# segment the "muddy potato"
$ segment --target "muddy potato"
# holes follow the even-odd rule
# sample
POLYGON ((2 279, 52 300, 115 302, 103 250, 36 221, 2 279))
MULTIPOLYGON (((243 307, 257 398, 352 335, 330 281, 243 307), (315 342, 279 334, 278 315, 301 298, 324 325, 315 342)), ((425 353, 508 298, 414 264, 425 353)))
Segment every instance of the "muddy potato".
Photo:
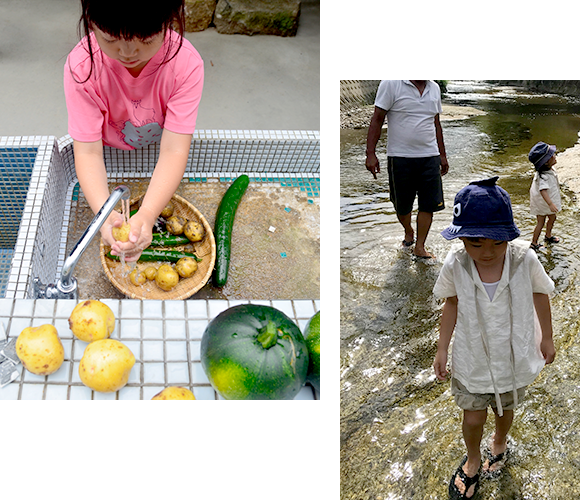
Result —
POLYGON ((131 370, 135 363, 135 357, 129 348, 117 340, 111 339, 103 339, 91 343, 87 346, 79 365, 79 375, 81 380, 84 385, 98 392, 114 392, 122 388, 127 384, 131 370))
POLYGON ((192 276, 196 271, 198 267, 196 260, 190 257, 182 257, 176 264, 175 269, 179 275, 183 278, 188 278, 192 276))
POLYGON ((174 235, 179 235, 183 234, 183 232, 186 221, 185 219, 179 216, 174 215, 168 218, 166 224, 166 228, 168 232, 174 235))
POLYGON ((195 242, 202 241, 205 235, 205 230, 204 225, 196 221, 191 220, 187 221, 184 227, 184 234, 190 241, 195 242))
POLYGON ((179 275, 173 268, 173 267, 167 264, 162 264, 159 268, 156 275, 155 280, 157 284, 161 289, 165 291, 169 291, 177 285, 179 281, 179 275))
POLYGON ((163 390, 154 396, 151 400, 195 400, 194 394, 189 390, 183 387, 177 387, 168 387, 163 390))
POLYGON ((58 371, 64 360, 64 349, 57 332, 56 328, 50 324, 46 324, 38 327, 29 327, 24 329, 20 334, 16 342, 16 353, 26 370, 37 375, 48 375, 58 371))
POLYGON ((170 200, 161 213, 160 216, 166 219, 170 218, 173 215, 174 211, 174 206, 172 202, 170 200))
POLYGON ((129 278, 132 284, 136 286, 140 286, 144 284, 147 280, 146 276, 144 272, 140 271, 136 268, 129 274, 129 278))
POLYGON ((149 266, 144 270, 144 274, 148 281, 149 280, 154 280, 157 273, 157 269, 153 266, 149 266))
POLYGON ((86 300, 76 305, 69 318, 69 326, 75 336, 79 339, 86 342, 91 342, 102 339, 109 338, 115 327, 115 317, 111 309, 105 304, 97 300, 86 300))
POLYGON ((125 222, 119 227, 113 227, 112 230, 112 234, 116 241, 126 242, 129 241, 129 236, 131 228, 130 224, 129 224, 125 222))

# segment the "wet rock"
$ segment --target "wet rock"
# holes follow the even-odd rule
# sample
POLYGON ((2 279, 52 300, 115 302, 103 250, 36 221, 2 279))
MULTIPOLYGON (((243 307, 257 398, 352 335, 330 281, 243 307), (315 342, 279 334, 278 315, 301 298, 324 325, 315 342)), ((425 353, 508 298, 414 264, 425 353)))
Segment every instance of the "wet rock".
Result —
POLYGON ((214 23, 218 32, 225 34, 243 34, 247 35, 262 34, 284 36, 295 36, 298 28, 301 1, 297 0, 218 0, 214 18, 214 23))
POLYGON ((212 22, 216 6, 216 0, 185 0, 185 11, 186 23, 185 30, 188 32, 193 32, 202 31, 209 27, 212 22))

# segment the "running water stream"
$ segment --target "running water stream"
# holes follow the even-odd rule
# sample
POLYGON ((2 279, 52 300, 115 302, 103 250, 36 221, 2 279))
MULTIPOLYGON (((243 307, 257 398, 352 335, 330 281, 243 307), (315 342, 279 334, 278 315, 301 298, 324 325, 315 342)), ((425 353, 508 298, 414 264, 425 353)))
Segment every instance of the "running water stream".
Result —
MULTIPOLYGON (((343 500, 448 499, 447 488, 450 477, 466 452, 461 433, 462 414, 451 396, 449 382, 436 382, 432 367, 442 303, 434 298, 432 288, 451 244, 438 234, 450 223, 455 193, 470 181, 498 175, 500 185, 510 193, 516 222, 524 239, 530 241, 536 220, 529 215, 529 189, 534 171, 526 155, 537 140, 555 144, 560 152, 576 144, 580 127, 580 100, 553 95, 535 94, 520 89, 477 82, 450 82, 444 104, 466 105, 485 111, 483 115, 462 120, 442 121, 450 171, 443 179, 446 209, 436 214, 426 247, 438 257, 434 264, 414 261, 409 251, 401 250, 402 231, 387 193, 385 133, 381 139, 379 159, 384 167, 376 182, 364 167, 366 130, 342 130, 341 135, 341 495, 343 500)), ((578 247, 580 240, 580 209, 574 193, 562 187, 563 209, 557 216, 554 232, 563 242, 546 248, 538 257, 557 287, 551 300, 556 358, 529 388, 525 401, 516 409, 511 435, 511 457, 499 480, 482 482, 478 499, 552 499, 577 498, 580 493, 580 288, 578 247)), ((493 433, 493 419, 490 411, 482 445, 493 433)))

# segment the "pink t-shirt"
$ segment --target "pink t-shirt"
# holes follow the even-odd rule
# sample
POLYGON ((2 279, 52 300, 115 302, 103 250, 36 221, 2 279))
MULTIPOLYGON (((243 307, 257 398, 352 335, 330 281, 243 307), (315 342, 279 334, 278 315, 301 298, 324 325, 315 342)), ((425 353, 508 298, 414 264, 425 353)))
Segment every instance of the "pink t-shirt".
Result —
POLYGON ((204 73, 203 62, 199 54, 189 41, 185 39, 177 55, 168 62, 164 62, 167 45, 171 36, 172 50, 178 47, 180 35, 170 29, 163 45, 136 78, 116 60, 110 58, 101 51, 92 32, 90 36, 93 51, 94 67, 89 80, 83 83, 90 71, 91 63, 87 47, 86 37, 72 50, 67 59, 64 71, 64 88, 68 113, 68 131, 72 138, 81 142, 94 142, 102 139, 104 145, 126 150, 145 147, 149 144, 159 142, 164 128, 176 133, 192 134, 195 129, 198 108, 202 93, 204 73))

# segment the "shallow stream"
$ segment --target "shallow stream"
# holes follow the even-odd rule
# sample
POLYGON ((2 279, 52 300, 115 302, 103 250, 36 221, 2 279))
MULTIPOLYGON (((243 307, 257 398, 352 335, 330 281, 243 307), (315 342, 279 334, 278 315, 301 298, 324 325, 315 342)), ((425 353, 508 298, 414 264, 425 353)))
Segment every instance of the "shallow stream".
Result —
MULTIPOLYGON (((479 82, 451 82, 443 103, 473 106, 487 114, 463 120, 442 122, 450 170, 443 180, 446 209, 436 214, 426 247, 438 258, 432 265, 415 261, 409 252, 401 249, 402 231, 387 193, 385 133, 381 139, 379 159, 384 167, 376 182, 364 167, 366 130, 341 130, 341 496, 343 500, 447 499, 448 481, 466 452, 461 432, 462 413, 451 396, 449 382, 436 382, 432 367, 436 347, 442 303, 432 296, 432 287, 451 244, 438 234, 451 223, 454 194, 472 180, 499 175, 499 184, 510 193, 516 222, 524 239, 530 240, 536 221, 529 214, 529 188, 534 174, 526 155, 537 140, 555 144, 560 152, 576 144, 580 127, 580 100, 479 82)), ((575 194, 563 188, 563 209, 558 215, 553 233, 563 238, 560 244, 548 247, 538 255, 557 288, 551 300, 555 343, 557 351, 555 362, 544 369, 530 389, 524 402, 516 409, 510 444, 513 452, 500 480, 483 482, 477 499, 553 499, 576 498, 580 495, 580 289, 578 245, 580 241, 580 210, 575 194)), ((484 443, 493 431, 493 419, 490 413, 484 434, 484 443)))

